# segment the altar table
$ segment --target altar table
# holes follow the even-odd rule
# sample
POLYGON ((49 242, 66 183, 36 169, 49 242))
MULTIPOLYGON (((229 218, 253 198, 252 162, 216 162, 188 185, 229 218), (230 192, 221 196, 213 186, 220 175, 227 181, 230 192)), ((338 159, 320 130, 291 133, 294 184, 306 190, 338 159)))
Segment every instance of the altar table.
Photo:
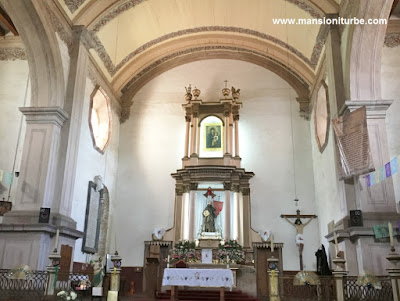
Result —
POLYGON ((231 289, 233 285, 233 272, 229 269, 197 269, 175 268, 166 268, 163 275, 162 286, 171 286, 171 300, 175 300, 175 292, 176 286, 208 287, 220 287, 220 300, 223 301, 225 294, 224 288, 227 287, 231 289))

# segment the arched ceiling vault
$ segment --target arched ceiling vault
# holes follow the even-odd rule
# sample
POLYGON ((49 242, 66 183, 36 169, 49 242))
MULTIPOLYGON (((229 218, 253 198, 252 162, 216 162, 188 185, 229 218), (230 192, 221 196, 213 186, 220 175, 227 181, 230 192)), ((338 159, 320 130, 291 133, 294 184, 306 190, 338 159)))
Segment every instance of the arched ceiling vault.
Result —
POLYGON ((93 56, 116 91, 126 99, 145 82, 156 75, 183 61, 196 60, 200 57, 218 57, 225 55, 240 60, 253 61, 262 60, 258 64, 273 69, 282 78, 286 72, 291 74, 291 84, 304 97, 304 88, 313 84, 316 72, 321 59, 328 28, 322 25, 276 25, 273 19, 280 18, 289 18, 294 20, 323 18, 325 15, 338 13, 340 0, 181 0, 53 0, 61 7, 74 25, 84 25, 89 31, 96 45, 92 52, 93 56))

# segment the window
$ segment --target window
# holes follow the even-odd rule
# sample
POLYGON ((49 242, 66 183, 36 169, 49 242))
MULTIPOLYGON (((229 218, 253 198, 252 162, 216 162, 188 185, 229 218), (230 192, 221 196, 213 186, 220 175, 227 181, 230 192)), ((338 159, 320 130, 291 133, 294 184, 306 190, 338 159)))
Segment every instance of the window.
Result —
POLYGON ((111 134, 111 114, 109 102, 109 99, 104 91, 98 86, 94 90, 91 96, 91 104, 89 114, 89 125, 93 142, 94 148, 102 154, 103 154, 110 140, 111 134))

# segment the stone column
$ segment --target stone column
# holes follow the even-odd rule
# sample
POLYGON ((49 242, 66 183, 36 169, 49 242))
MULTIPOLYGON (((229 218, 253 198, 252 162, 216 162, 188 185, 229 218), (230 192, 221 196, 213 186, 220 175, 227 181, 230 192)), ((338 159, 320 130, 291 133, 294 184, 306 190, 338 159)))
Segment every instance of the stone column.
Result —
POLYGON ((229 116, 228 123, 229 121, 228 130, 228 153, 232 155, 233 149, 233 121, 232 114, 230 114, 229 116))
POLYGON ((195 207, 196 197, 197 183, 192 183, 190 184, 189 201, 189 240, 193 240, 195 236, 195 207))
POLYGON ((240 157, 239 152, 239 119, 239 115, 235 115, 233 116, 235 131, 235 157, 240 157))
POLYGON ((184 145, 184 158, 188 158, 189 144, 189 137, 190 125, 191 117, 187 115, 185 116, 186 124, 185 140, 184 145))
POLYGON ((239 185, 233 185, 233 200, 235 208, 235 215, 233 216, 234 220, 233 226, 234 224, 234 230, 236 234, 236 237, 232 237, 232 239, 237 239, 240 244, 242 244, 241 229, 241 220, 240 207, 239 194, 240 196, 239 188, 240 190, 239 185))
MULTIPOLYGON (((381 100, 379 101, 346 101, 343 111, 346 110, 353 111, 363 106, 366 106, 368 132, 371 152, 373 161, 375 168, 383 166, 390 161, 387 139, 385 119, 387 110, 391 104, 393 100, 385 101, 381 100)), ((357 191, 356 195, 359 199, 360 209, 366 212, 395 212, 396 208, 393 183, 393 179, 390 177, 379 183, 369 187, 366 186, 366 182, 362 179, 356 187, 357 191)))
POLYGON ((191 156, 197 156, 196 151, 197 153, 196 143, 197 145, 197 125, 198 121, 197 114, 193 114, 191 129, 191 156))
POLYGON ((174 219, 175 217, 174 223, 175 233, 174 237, 174 241, 179 241, 181 238, 183 228, 182 219, 183 215, 182 214, 182 204, 183 198, 182 198, 184 190, 183 186, 184 185, 176 183, 175 194, 175 212, 174 219))
POLYGON ((27 124, 21 163, 20 174, 18 183, 16 199, 13 205, 13 210, 4 216, 3 223, 38 223, 38 215, 40 207, 48 207, 53 208, 55 199, 55 181, 58 165, 61 128, 69 116, 64 110, 58 107, 23 107, 19 110, 25 115, 27 124), (13 216, 21 216, 21 219, 13 218, 13 216))
POLYGON ((250 242, 251 224, 250 226, 250 188, 248 187, 242 187, 242 223, 243 235, 242 237, 243 241, 243 245, 246 249, 251 247, 250 242))
POLYGON ((225 232, 225 239, 229 240, 230 238, 231 240, 231 190, 230 192, 231 187, 230 183, 224 183, 225 195, 224 212, 225 210, 225 226, 224 224, 225 232))
POLYGON ((64 215, 69 216, 71 215, 73 195, 75 186, 75 179, 77 168, 77 161, 78 155, 82 121, 87 122, 87 116, 83 116, 83 106, 85 97, 85 93, 88 64, 88 49, 92 48, 93 44, 89 35, 84 26, 74 26, 73 31, 74 44, 71 51, 68 81, 65 100, 64 109, 72 118, 66 121, 61 131, 61 138, 60 149, 62 150, 59 162, 56 186, 56 199, 61 201, 51 208, 64 215))
POLYGON ((224 123, 225 123, 224 138, 224 154, 229 154, 229 151, 228 147, 229 143, 229 117, 230 113, 227 111, 225 111, 224 114, 225 118, 224 123))

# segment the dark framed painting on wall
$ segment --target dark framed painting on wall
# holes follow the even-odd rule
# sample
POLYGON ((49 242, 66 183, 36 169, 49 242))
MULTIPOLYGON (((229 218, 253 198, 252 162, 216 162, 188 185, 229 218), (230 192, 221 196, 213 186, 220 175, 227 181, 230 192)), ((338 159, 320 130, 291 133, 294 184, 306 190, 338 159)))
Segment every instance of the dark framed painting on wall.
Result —
POLYGON ((88 189, 87 202, 86 210, 85 221, 84 235, 82 245, 82 251, 88 253, 96 253, 98 248, 98 244, 100 228, 101 210, 101 204, 100 200, 102 191, 96 190, 96 186, 94 182, 89 181, 88 189))

